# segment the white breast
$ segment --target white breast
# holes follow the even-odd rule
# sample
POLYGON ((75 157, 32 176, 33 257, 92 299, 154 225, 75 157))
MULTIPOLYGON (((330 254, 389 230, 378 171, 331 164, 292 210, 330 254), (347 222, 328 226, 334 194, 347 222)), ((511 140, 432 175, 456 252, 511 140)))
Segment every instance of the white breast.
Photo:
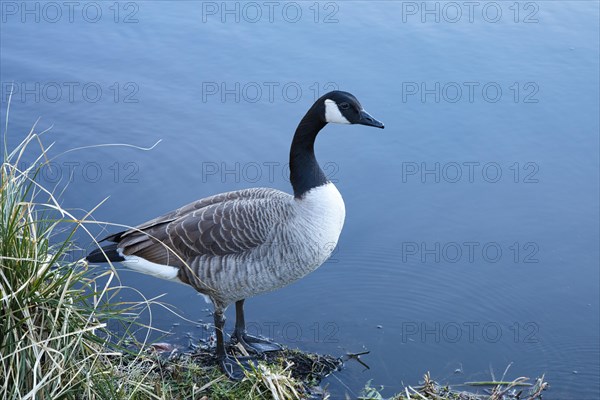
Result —
POLYGON ((345 217, 345 206, 341 195, 333 183, 329 183, 312 189, 305 194, 302 199, 296 200, 296 204, 300 218, 306 225, 307 230, 310 234, 313 241, 316 241, 325 248, 329 248, 333 249, 336 245, 344 223, 345 217))

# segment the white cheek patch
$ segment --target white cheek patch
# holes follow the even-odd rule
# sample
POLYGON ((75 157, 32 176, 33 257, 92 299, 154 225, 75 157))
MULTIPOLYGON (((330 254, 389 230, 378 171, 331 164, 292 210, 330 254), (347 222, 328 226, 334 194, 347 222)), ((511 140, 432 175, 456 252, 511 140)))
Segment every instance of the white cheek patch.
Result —
POLYGON ((343 115, 335 102, 329 99, 325 99, 325 118, 328 123, 351 124, 343 115))

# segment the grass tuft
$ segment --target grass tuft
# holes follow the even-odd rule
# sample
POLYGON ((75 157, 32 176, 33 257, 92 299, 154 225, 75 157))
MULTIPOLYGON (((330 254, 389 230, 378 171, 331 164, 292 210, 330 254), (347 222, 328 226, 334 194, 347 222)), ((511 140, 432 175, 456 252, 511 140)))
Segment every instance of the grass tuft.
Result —
POLYGON ((86 273, 86 267, 68 259, 73 249, 71 239, 79 225, 66 210, 62 209, 52 193, 35 181, 46 158, 46 149, 42 149, 31 167, 23 169, 17 168, 28 146, 40 140, 33 130, 10 154, 6 149, 0 173, 0 363, 0 393, 7 399, 39 399, 76 398, 83 394, 90 398, 105 397, 110 393, 104 392, 112 369, 110 358, 116 353, 104 345, 112 338, 104 321, 113 315, 110 307, 105 307, 105 298, 110 292, 107 287, 113 279, 113 271, 107 271, 92 279, 86 273), (53 239, 60 235, 67 239, 57 242, 53 239), (97 286, 101 280, 107 282, 102 286, 97 286))

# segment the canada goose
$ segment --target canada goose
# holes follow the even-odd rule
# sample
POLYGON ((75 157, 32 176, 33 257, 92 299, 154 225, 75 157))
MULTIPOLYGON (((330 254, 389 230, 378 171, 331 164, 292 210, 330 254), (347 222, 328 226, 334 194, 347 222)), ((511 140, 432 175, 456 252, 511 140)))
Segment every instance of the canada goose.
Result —
POLYGON ((317 134, 327 123, 356 124, 384 128, 383 124, 370 116, 352 94, 341 91, 331 91, 317 100, 302 119, 295 132, 290 151, 290 177, 294 196, 271 188, 253 188, 220 194, 202 199, 131 229, 108 236, 103 241, 114 242, 92 252, 85 259, 93 263, 110 261, 119 262, 132 269, 161 278, 190 285, 210 300, 214 306, 214 321, 217 341, 216 352, 222 370, 232 379, 243 379, 243 369, 238 362, 226 353, 223 336, 224 312, 230 304, 236 303, 236 322, 233 337, 251 353, 259 353, 280 350, 280 345, 246 334, 243 307, 245 298, 284 287, 318 268, 329 257, 337 243, 345 218, 345 207, 341 195, 320 168, 314 154, 314 144, 317 134))

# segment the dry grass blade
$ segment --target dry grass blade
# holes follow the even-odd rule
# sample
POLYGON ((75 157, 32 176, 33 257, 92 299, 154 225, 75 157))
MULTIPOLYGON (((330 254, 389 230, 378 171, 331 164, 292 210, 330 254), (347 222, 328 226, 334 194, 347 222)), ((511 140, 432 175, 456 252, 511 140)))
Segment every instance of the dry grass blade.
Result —
MULTIPOLYGON (((428 371, 424 376, 424 381, 421 387, 415 388, 408 386, 404 388, 403 392, 389 398, 389 400, 407 400, 411 399, 440 400, 542 400, 542 392, 548 388, 548 384, 544 380, 544 376, 536 380, 535 384, 531 385, 526 377, 520 377, 510 381, 495 381, 467 382, 466 385, 478 387, 492 387, 491 391, 487 393, 481 393, 477 391, 472 391, 458 390, 454 387, 444 386, 432 380, 428 371), (523 393, 524 389, 517 391, 516 387, 532 387, 527 393, 523 393)), ((359 399, 367 400, 385 400, 378 390, 372 387, 369 382, 363 390, 363 392, 359 399)), ((503 380, 508 372, 508 366, 503 375, 503 380)))

